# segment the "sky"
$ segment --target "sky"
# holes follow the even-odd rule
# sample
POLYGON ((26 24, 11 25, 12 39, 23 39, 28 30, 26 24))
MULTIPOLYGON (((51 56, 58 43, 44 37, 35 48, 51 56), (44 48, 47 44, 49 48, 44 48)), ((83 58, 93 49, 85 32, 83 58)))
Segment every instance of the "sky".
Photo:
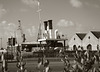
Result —
MULTIPOLYGON (((100 0, 0 0, 0 40, 2 37, 2 46, 5 47, 7 46, 7 38, 11 37, 11 36, 15 37, 16 36, 19 41, 21 36, 20 30, 18 30, 18 26, 19 26, 18 20, 21 20, 21 24, 23 32, 24 33, 25 33, 27 41, 36 41, 37 39, 39 24, 39 20, 38 7, 39 5, 41 12, 40 10, 41 22, 42 22, 41 24, 43 25, 43 22, 49 20, 53 20, 53 32, 52 32, 54 35, 54 30, 57 29, 58 29, 59 33, 62 34, 66 35, 69 40, 76 32, 81 32, 88 33, 90 31, 100 31, 100 0)), ((0 44, 1 46, 1 42, 0 44)))

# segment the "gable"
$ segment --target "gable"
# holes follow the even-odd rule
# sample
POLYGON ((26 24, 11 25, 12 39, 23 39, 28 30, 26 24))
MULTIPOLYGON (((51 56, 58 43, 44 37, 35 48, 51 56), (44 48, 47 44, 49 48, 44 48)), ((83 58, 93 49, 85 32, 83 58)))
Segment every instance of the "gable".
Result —
POLYGON ((91 32, 98 40, 100 37, 100 31, 91 31, 91 32))
POLYGON ((86 33, 76 33, 77 37, 78 36, 82 41, 86 35, 86 33))
POLYGON ((84 38, 83 41, 83 45, 87 46, 89 44, 96 45, 98 43, 98 39, 93 35, 94 34, 90 32, 88 33, 87 34, 84 38))
POLYGON ((68 43, 70 45, 77 44, 81 43, 81 39, 75 34, 70 40, 68 43))

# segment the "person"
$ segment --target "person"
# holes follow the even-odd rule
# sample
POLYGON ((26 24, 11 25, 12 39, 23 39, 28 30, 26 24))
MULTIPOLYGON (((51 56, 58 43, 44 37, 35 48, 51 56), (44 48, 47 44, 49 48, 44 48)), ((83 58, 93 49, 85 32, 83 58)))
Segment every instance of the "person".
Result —
POLYGON ((45 70, 44 68, 44 72, 51 72, 51 70, 49 66, 49 60, 46 60, 44 64, 45 70))
POLYGON ((2 52, 1 60, 2 62, 2 72, 6 72, 8 69, 8 64, 5 57, 4 52, 2 52))
POLYGON ((100 61, 100 52, 99 45, 97 45, 97 52, 95 54, 97 59, 98 65, 100 61))
POLYGON ((84 71, 89 72, 87 71, 92 71, 93 66, 95 63, 95 57, 94 53, 89 50, 91 49, 87 49, 87 50, 84 54, 85 61, 84 66, 84 71))
POLYGON ((83 56, 82 55, 83 51, 79 51, 77 48, 74 55, 75 59, 74 60, 74 65, 73 66, 74 72, 82 72, 83 68, 83 65, 82 65, 84 61, 83 60, 83 56))
POLYGON ((73 67, 73 71, 76 72, 82 72, 83 68, 79 62, 75 59, 74 61, 74 65, 71 67, 73 67))
POLYGON ((27 72, 26 67, 25 69, 26 62, 18 62, 16 66, 18 67, 18 71, 17 72, 23 71, 21 72, 27 72))
POLYGON ((65 57, 64 51, 62 47, 59 52, 60 58, 61 56, 61 58, 62 63, 65 57))
POLYGON ((37 66, 38 72, 40 72, 40 68, 42 64, 42 61, 39 57, 38 60, 38 65, 37 66))
POLYGON ((69 60, 67 55, 66 54, 64 61, 64 72, 70 72, 70 70, 72 67, 69 60))
POLYGON ((90 50, 88 48, 84 54, 85 57, 87 61, 89 61, 91 57, 90 52, 90 50))
POLYGON ((94 72, 100 72, 100 62, 99 64, 100 61, 99 56, 100 58, 100 54, 99 45, 97 45, 97 51, 94 55, 95 62, 94 66, 94 70, 93 68, 94 72))
POLYGON ((23 57, 20 57, 20 60, 18 60, 17 65, 16 65, 18 69, 17 72, 27 72, 27 69, 25 68, 26 62, 23 62, 23 57))

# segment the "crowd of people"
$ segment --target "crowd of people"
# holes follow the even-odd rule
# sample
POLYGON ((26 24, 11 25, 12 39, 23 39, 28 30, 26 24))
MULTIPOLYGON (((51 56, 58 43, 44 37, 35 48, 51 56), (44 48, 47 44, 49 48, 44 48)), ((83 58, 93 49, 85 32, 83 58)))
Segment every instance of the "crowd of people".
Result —
MULTIPOLYGON (((74 58, 71 60, 70 60, 68 55, 65 53, 64 52, 63 48, 59 53, 61 57, 61 62, 62 60, 64 64, 64 68, 62 72, 100 72, 100 51, 98 47, 97 50, 98 51, 92 51, 89 47, 85 52, 82 48, 81 50, 76 49, 74 54, 74 58)), ((49 60, 45 60, 44 65, 44 72, 50 72, 49 60)), ((39 70, 41 65, 42 65, 42 61, 39 57, 38 63, 38 67, 37 65, 39 72, 42 72, 39 70)))
MULTIPOLYGON (((61 62, 62 60, 64 64, 64 68, 62 72, 100 72, 100 51, 98 47, 96 52, 93 51, 89 48, 88 47, 86 51, 82 50, 84 49, 80 50, 76 49, 75 51, 73 60, 70 60, 68 55, 65 53, 64 52, 63 48, 60 52, 59 50, 59 54, 61 55, 61 62)), ((38 61, 37 68, 38 72, 41 72, 40 66, 41 67, 42 64, 44 67, 44 68, 42 72, 51 72, 51 69, 49 63, 50 63, 49 60, 44 58, 43 60, 43 58, 39 58, 38 61)), ((26 68, 25 67, 26 63, 22 61, 24 60, 23 59, 22 56, 18 56, 21 57, 16 61, 18 61, 16 66, 18 67, 18 71, 16 72, 27 72, 26 68)), ((4 55, 2 52, 2 72, 7 72, 7 62, 5 60, 3 55, 4 55)))
MULTIPOLYGON (((63 61, 64 65, 64 68, 62 72, 100 72, 100 64, 99 66, 100 62, 100 51, 98 47, 96 52, 90 50, 92 49, 88 48, 86 51, 82 50, 80 50, 76 49, 74 54, 74 58, 71 60, 70 60, 68 55, 65 53, 64 54, 64 50, 60 51, 59 55, 60 54, 62 54, 61 61, 63 61)), ((50 64, 49 60, 44 58, 45 59, 39 58, 38 57, 38 61, 37 68, 38 72, 41 72, 41 64, 44 68, 42 71, 43 72, 52 72, 52 70, 49 64, 50 64)), ((23 65, 25 65, 24 63, 23 65)))
POLYGON ((63 56, 63 60, 65 67, 64 68, 64 72, 100 72, 100 64, 99 66, 100 62, 100 51, 97 47, 97 51, 95 52, 91 51, 89 47, 85 52, 83 50, 79 51, 78 49, 75 50, 74 59, 73 63, 74 61, 73 65, 68 58, 68 56, 66 55, 63 56))

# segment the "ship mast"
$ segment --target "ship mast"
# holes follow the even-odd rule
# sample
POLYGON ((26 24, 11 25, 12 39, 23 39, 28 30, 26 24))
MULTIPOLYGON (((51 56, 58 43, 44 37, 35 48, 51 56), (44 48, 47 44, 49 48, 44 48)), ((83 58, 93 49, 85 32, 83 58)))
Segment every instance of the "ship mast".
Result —
POLYGON ((39 17, 39 27, 37 40, 37 42, 39 38, 40 40, 42 37, 42 25, 41 22, 42 24, 41 17, 41 13, 40 15, 41 9, 40 8, 40 4, 39 0, 38 1, 38 12, 37 10, 39 17))
POLYGON ((21 36, 23 39, 22 43, 23 42, 25 42, 26 38, 25 39, 25 34, 24 34, 22 29, 21 22, 22 21, 18 20, 19 23, 18 30, 20 30, 21 34, 21 36))
POLYGON ((23 37, 23 32, 21 24, 21 22, 22 21, 18 20, 19 23, 18 30, 20 30, 21 34, 21 37, 23 37))

